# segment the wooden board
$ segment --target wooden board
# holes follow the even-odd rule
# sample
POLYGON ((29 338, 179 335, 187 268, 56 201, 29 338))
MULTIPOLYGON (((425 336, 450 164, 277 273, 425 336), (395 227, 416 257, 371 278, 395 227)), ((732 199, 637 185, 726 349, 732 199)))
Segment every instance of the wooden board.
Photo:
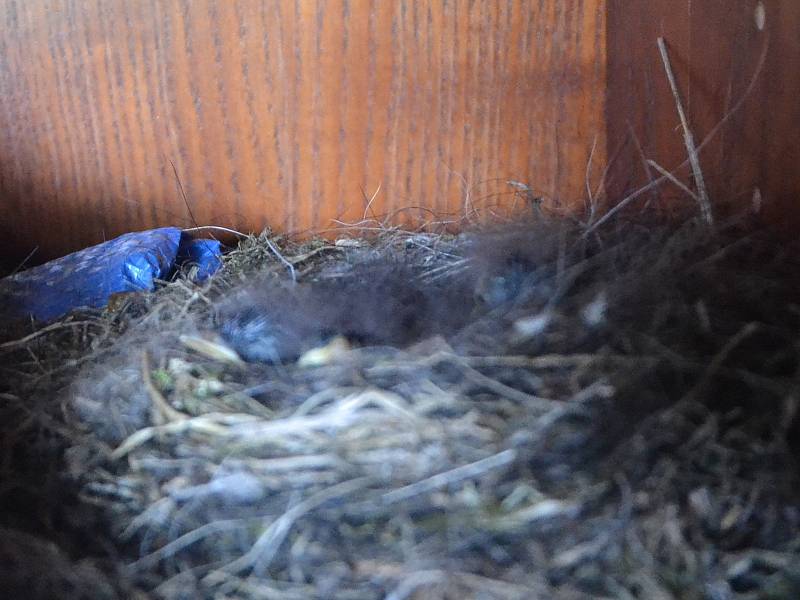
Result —
POLYGON ((460 219, 467 208, 509 205, 515 200, 507 179, 525 182, 539 193, 568 204, 583 201, 586 164, 595 140, 594 166, 605 162, 605 0, 179 0, 5 0, 0 6, 0 197, 3 213, 1 246, 4 256, 21 258, 38 245, 35 262, 132 230, 167 225, 216 224, 247 231, 269 226, 288 231, 324 230, 339 221, 407 214, 432 220, 460 219), (178 194, 173 164, 185 190, 190 210, 178 194))
MULTIPOLYGON (((699 155, 702 169, 716 212, 747 207, 760 195, 766 219, 796 233, 800 223, 800 177, 797 166, 800 162, 800 51, 800 3, 780 0, 680 0, 654 0, 638 3, 621 0, 608 0, 608 156, 614 159, 610 180, 611 200, 615 201, 648 182, 642 157, 653 159, 670 172, 686 161, 687 155, 674 98, 668 86, 656 39, 664 36, 694 137, 703 147, 699 155)), ((666 184, 659 202, 661 207, 686 201, 687 195, 674 185, 666 184)), ((680 180, 694 187, 687 167, 677 170, 680 180)), ((651 201, 655 198, 646 193, 635 206, 651 201)))

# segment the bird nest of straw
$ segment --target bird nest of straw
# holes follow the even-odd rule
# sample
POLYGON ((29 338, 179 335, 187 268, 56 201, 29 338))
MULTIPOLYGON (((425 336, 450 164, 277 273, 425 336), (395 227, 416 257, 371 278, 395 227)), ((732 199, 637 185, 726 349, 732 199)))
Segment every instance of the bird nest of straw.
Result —
POLYGON ((266 234, 244 240, 213 279, 200 286, 181 276, 152 294, 124 297, 102 311, 84 311, 38 329, 18 331, 0 346, 3 355, 0 567, 10 590, 27 597, 308 599, 537 598, 795 598, 800 596, 800 512, 796 447, 800 317, 797 250, 736 221, 712 229, 691 219, 680 226, 616 222, 588 233, 580 225, 539 219, 522 227, 487 228, 456 236, 390 231, 372 237, 298 243, 266 234))

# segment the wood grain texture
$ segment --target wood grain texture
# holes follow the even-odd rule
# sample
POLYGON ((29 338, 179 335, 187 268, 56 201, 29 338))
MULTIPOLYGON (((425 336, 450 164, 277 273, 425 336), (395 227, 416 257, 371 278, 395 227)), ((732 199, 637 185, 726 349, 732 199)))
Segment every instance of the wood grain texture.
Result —
POLYGON ((3 210, 3 250, 7 256, 24 256, 36 244, 38 261, 132 230, 167 225, 217 224, 243 230, 259 230, 267 225, 292 232, 328 229, 335 219, 355 222, 365 216, 365 199, 380 190, 366 215, 391 215, 413 206, 412 216, 445 219, 463 215, 465 198, 480 209, 514 201, 508 178, 527 183, 539 193, 568 204, 583 201, 586 163, 594 140, 599 140, 593 164, 604 163, 605 0, 52 0, 5 0, 0 6, 0 197, 3 210), (171 164, 175 166, 191 206, 191 216, 178 192, 171 164))
MULTIPOLYGON (((658 36, 664 36, 696 142, 705 144, 699 157, 714 207, 719 213, 749 206, 758 187, 767 219, 796 233, 800 223, 800 177, 797 166, 800 162, 800 38, 800 3, 777 0, 680 0, 653 0, 646 3, 608 0, 608 156, 614 159, 609 186, 615 199, 647 182, 642 155, 672 171, 688 158, 678 116, 656 43, 658 36), (758 26, 756 12, 763 12, 763 29, 758 26)), ((669 207, 686 201, 686 195, 673 185, 664 184, 659 205, 669 207)), ((682 181, 692 184, 688 167, 677 172, 682 181)), ((638 206, 653 198, 647 195, 638 206)))

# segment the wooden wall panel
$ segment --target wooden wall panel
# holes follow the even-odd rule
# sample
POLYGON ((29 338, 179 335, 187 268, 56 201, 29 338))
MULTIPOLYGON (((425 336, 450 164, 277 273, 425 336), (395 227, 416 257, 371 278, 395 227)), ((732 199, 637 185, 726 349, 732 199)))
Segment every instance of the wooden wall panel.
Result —
MULTIPOLYGON (((664 36, 696 141, 702 144, 722 120, 740 105, 700 152, 701 165, 716 209, 748 207, 758 187, 767 219, 796 232, 800 224, 800 173, 800 76, 800 3, 781 0, 654 0, 638 3, 621 0, 608 0, 608 151, 611 158, 622 145, 623 151, 616 155, 611 180, 612 200, 646 183, 647 179, 640 154, 629 133, 633 132, 645 155, 671 171, 686 160, 687 155, 673 98, 655 40, 664 36)), ((677 187, 666 183, 660 202, 668 207, 686 198, 677 187)), ((679 172, 681 180, 691 183, 688 168, 679 172)))
POLYGON ((511 201, 507 178, 527 183, 540 193, 570 203, 583 199, 585 168, 593 141, 599 141, 593 164, 604 163, 605 0, 78 0, 4 0, 0 5, 0 196, 3 212, 2 243, 5 256, 24 256, 36 244, 38 261, 130 230, 166 225, 216 224, 247 230, 270 226, 291 231, 328 228, 334 219, 353 221, 364 216, 365 200, 380 188, 369 214, 381 215, 415 206, 430 208, 442 218, 462 214, 465 194, 480 208, 511 201), (178 193, 171 163, 176 167, 189 201, 193 219, 178 193))

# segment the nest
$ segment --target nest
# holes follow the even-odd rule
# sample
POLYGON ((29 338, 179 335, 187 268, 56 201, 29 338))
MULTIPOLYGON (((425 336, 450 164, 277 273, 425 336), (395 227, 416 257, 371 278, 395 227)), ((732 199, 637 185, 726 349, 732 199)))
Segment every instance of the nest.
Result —
POLYGON ((800 539, 796 457, 800 308, 797 251, 735 221, 714 231, 694 221, 675 226, 618 223, 587 235, 579 225, 539 220, 520 228, 477 231, 456 237, 394 231, 368 239, 298 244, 264 235, 244 241, 212 282, 200 287, 179 278, 152 295, 130 297, 100 313, 81 313, 3 344, 3 455, 0 565, 14 589, 30 597, 74 597, 298 599, 526 598, 795 598, 800 596, 800 539), (291 333, 296 343, 270 345, 278 350, 247 355, 254 343, 291 333))

